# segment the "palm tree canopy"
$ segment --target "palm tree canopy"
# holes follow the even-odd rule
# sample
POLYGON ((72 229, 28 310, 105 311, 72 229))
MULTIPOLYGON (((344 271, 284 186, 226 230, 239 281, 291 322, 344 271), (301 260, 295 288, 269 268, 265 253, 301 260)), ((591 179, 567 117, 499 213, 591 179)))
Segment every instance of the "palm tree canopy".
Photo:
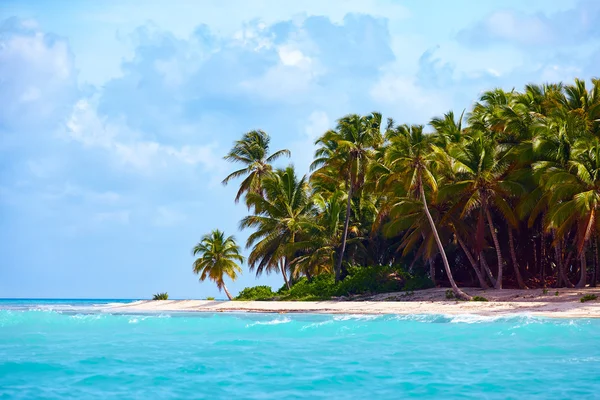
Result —
POLYGON ((269 154, 270 138, 268 134, 261 130, 256 130, 245 133, 241 140, 236 141, 233 147, 223 159, 236 163, 244 164, 244 167, 233 172, 226 177, 222 182, 225 186, 232 179, 247 176, 242 182, 235 198, 236 204, 244 194, 249 192, 260 193, 261 189, 261 179, 272 170, 271 163, 284 155, 288 157, 292 154, 286 149, 277 151, 273 154, 269 154))
POLYGON ((233 236, 226 237, 221 230, 215 230, 210 233, 203 236, 201 240, 192 250, 193 255, 198 257, 193 264, 193 273, 200 275, 199 280, 203 281, 208 278, 216 283, 220 291, 224 285, 224 276, 228 276, 233 281, 243 272, 239 264, 244 262, 244 258, 241 254, 240 247, 237 245, 233 236))

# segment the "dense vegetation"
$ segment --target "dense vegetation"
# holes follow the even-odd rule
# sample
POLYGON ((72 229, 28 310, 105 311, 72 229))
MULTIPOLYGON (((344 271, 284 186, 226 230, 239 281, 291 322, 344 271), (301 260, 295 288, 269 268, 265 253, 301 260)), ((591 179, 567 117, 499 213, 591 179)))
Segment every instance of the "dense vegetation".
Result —
POLYGON ((504 287, 584 287, 589 282, 595 286, 598 275, 598 238, 600 222, 595 216, 600 207, 600 80, 594 79, 590 88, 580 79, 571 84, 527 85, 522 92, 497 89, 484 93, 468 113, 455 114, 451 111, 430 121, 429 126, 400 124, 375 112, 368 115, 348 115, 338 120, 337 126, 319 137, 310 176, 300 176, 292 166, 276 170, 271 163, 278 157, 291 155, 286 149, 270 154, 268 134, 252 130, 235 143, 226 159, 243 165, 224 180, 243 178, 235 201, 243 199, 250 213, 239 226, 252 231, 247 242, 249 268, 257 274, 276 272, 283 275, 284 287, 276 294, 265 288, 245 289, 239 298, 257 296, 287 298, 317 298, 405 288, 410 277, 427 275, 436 284, 449 285, 456 298, 471 299, 459 286, 504 287), (352 282, 361 282, 360 288, 353 287, 352 282))

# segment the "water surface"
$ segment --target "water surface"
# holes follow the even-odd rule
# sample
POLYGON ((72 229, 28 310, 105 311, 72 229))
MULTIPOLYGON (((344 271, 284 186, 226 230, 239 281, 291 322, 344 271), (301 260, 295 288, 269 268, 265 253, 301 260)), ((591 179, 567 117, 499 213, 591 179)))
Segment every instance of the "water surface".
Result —
POLYGON ((36 301, 17 303, 0 300, 0 398, 21 399, 106 398, 151 399, 204 398, 208 399, 363 398, 389 399, 408 398, 530 398, 597 398, 600 391, 600 323, 596 320, 553 320, 520 316, 508 318, 486 318, 470 316, 386 316, 169 313, 157 314, 110 314, 98 311, 97 305, 115 300, 45 304, 36 301))

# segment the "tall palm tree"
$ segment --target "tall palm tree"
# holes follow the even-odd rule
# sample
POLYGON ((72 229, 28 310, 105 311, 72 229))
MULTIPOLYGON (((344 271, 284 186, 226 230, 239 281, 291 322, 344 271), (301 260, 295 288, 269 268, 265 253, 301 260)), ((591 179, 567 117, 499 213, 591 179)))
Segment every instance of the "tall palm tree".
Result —
POLYGON ((264 271, 268 273, 274 270, 280 270, 288 287, 289 283, 287 274, 293 254, 289 247, 296 241, 296 236, 308 222, 308 218, 312 216, 314 205, 309 195, 306 177, 298 179, 293 167, 289 166, 285 169, 278 169, 263 180, 263 194, 251 193, 247 194, 247 201, 254 207, 255 213, 244 218, 240 223, 240 229, 251 228, 257 229, 248 237, 247 248, 253 247, 248 260, 250 270, 256 269, 257 277, 264 271))
POLYGON ((503 267, 503 259, 494 221, 490 211, 492 207, 497 210, 507 223, 513 227, 517 225, 517 219, 515 214, 507 201, 508 198, 523 194, 523 189, 521 184, 508 178, 510 163, 506 153, 501 152, 495 142, 487 137, 481 131, 475 131, 472 136, 459 145, 451 147, 449 153, 452 159, 452 167, 456 175, 456 181, 443 188, 443 197, 448 198, 453 197, 459 199, 462 205, 462 217, 469 215, 474 211, 479 211, 478 234, 476 240, 481 243, 483 239, 483 225, 487 222, 497 255, 498 273, 495 288, 502 289, 503 267))
POLYGON ((585 255, 587 243, 598 235, 600 224, 597 215, 600 210, 600 141, 597 137, 586 140, 580 140, 573 150, 573 159, 568 162, 568 171, 553 171, 555 179, 550 179, 547 190, 553 194, 550 200, 551 204, 555 204, 550 213, 550 222, 549 227, 556 230, 558 236, 564 235, 571 229, 576 228, 576 235, 577 249, 580 255, 581 264, 580 271, 580 280, 575 287, 586 287, 586 266, 585 255))
POLYGON ((443 262, 446 274, 456 297, 468 300, 472 297, 459 289, 454 279, 444 247, 432 216, 428 208, 425 190, 426 185, 433 194, 438 190, 437 181, 430 168, 431 162, 431 137, 423 134, 423 126, 417 125, 411 126, 403 125, 389 131, 385 134, 391 143, 387 155, 389 165, 398 172, 398 178, 404 185, 409 195, 419 198, 426 216, 443 262))
POLYGON ((272 167, 271 163, 282 156, 290 156, 290 151, 286 149, 281 150, 269 155, 270 136, 262 130, 255 130, 244 134, 241 140, 236 141, 233 147, 223 159, 236 163, 242 163, 244 167, 229 174, 222 182, 226 186, 231 179, 247 176, 242 182, 235 198, 236 204, 244 193, 261 193, 261 184, 262 178, 272 171, 272 167))
POLYGON ((240 253, 240 249, 233 236, 226 237, 222 231, 218 230, 214 230, 209 234, 204 235, 199 243, 192 250, 194 256, 198 256, 193 265, 193 270, 195 274, 200 275, 199 280, 203 281, 207 278, 215 282, 219 290, 224 290, 230 301, 232 297, 225 284, 224 280, 224 276, 228 276, 232 281, 236 279, 239 273, 243 273, 239 263, 243 263, 244 258, 240 253))
POLYGON ((316 144, 321 146, 316 152, 316 159, 311 166, 313 169, 318 168, 312 176, 318 176, 336 171, 339 178, 346 185, 347 195, 345 219, 340 248, 335 268, 335 278, 338 282, 341 278, 341 268, 345 253, 352 207, 353 196, 361 189, 364 183, 369 161, 374 157, 375 149, 381 145, 383 140, 381 133, 381 114, 376 113, 365 116, 360 116, 355 114, 349 115, 340 119, 335 130, 330 130, 317 140, 316 144))

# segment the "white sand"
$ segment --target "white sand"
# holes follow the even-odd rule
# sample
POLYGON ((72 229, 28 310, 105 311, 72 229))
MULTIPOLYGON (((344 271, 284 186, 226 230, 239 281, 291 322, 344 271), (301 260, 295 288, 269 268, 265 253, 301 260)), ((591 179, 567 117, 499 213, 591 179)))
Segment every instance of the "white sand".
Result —
POLYGON ((393 293, 374 296, 369 301, 334 301, 302 302, 276 301, 218 301, 192 300, 140 301, 128 304, 112 305, 104 310, 111 312, 168 312, 172 311, 197 312, 249 312, 272 313, 320 313, 343 314, 443 314, 450 315, 467 314, 489 316, 497 316, 515 314, 527 314, 532 316, 562 318, 600 318, 600 300, 581 303, 579 299, 585 294, 592 293, 600 296, 600 288, 586 288, 586 289, 549 289, 545 295, 541 289, 527 290, 495 290, 465 289, 469 294, 487 297, 490 302, 459 302, 445 300, 445 289, 433 289, 416 292, 415 294, 393 293), (557 290, 560 294, 555 296, 557 290))

